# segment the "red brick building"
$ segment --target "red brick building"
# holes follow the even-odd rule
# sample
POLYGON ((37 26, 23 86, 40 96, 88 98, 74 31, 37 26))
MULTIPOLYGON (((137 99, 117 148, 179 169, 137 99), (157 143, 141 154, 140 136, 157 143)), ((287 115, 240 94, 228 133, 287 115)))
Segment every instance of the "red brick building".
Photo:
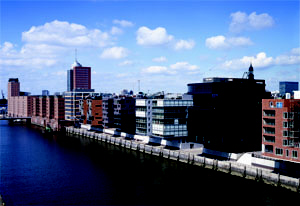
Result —
POLYGON ((300 129, 300 99, 263 99, 262 104, 262 151, 263 155, 270 157, 286 160, 297 162, 300 162, 300 137, 299 133, 300 129))
POLYGON ((84 124, 89 124, 92 126, 103 126, 103 116, 102 101, 102 97, 96 97, 89 97, 85 98, 82 100, 80 100, 80 107, 81 117, 80 122, 84 124))
POLYGON ((65 102, 63 97, 61 96, 33 96, 33 113, 32 120, 31 118, 32 123, 45 127, 45 126, 49 126, 55 131, 60 129, 60 122, 65 119, 64 118, 65 112, 64 102, 65 102))

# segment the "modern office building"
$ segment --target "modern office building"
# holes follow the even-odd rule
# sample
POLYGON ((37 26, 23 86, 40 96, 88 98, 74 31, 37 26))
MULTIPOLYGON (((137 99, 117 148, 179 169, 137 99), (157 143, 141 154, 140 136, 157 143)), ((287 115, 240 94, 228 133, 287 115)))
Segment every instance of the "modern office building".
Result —
POLYGON ((79 104, 80 106, 80 110, 81 114, 80 123, 84 124, 88 124, 92 126, 101 127, 103 126, 103 119, 102 100, 102 96, 96 96, 94 97, 85 97, 85 98, 80 100, 79 104))
POLYGON ((104 128, 113 128, 114 126, 114 99, 111 97, 104 97, 102 100, 103 119, 103 124, 104 128))
POLYGON ((263 99, 262 104, 262 112, 263 110, 262 119, 262 154, 269 157, 292 161, 296 162, 300 162, 300 99, 263 99))
POLYGON ((136 99, 136 134, 148 136, 152 135, 152 99, 136 99))
POLYGON ((72 91, 77 89, 86 90, 91 89, 91 67, 83 67, 76 59, 75 61, 72 65, 71 69, 67 71, 67 91, 72 91))
POLYGON ((188 136, 187 124, 188 116, 188 109, 193 106, 193 100, 173 99, 152 99, 152 136, 161 138, 169 141, 172 140, 176 140, 185 142, 188 136))
POLYGON ((279 82, 279 92, 281 96, 285 96, 286 93, 290 93, 292 96, 293 92, 294 91, 300 90, 299 89, 299 83, 297 82, 290 82, 286 81, 284 82, 279 82))
POLYGON ((114 128, 118 129, 123 132, 130 134, 135 134, 136 129, 135 110, 135 99, 131 97, 126 97, 118 96, 120 97, 116 97, 113 99, 114 111, 114 121, 113 119, 114 128))
POLYGON ((79 108, 79 101, 85 97, 89 96, 93 97, 94 96, 99 96, 99 93, 93 92, 95 91, 90 89, 88 90, 78 90, 77 88, 77 90, 70 92, 66 92, 64 93, 65 103, 65 120, 73 121, 77 120, 79 121, 81 114, 79 108))
POLYGON ((189 112, 189 121, 188 125, 189 135, 189 141, 204 144, 205 148, 226 152, 235 152, 258 151, 261 149, 261 126, 262 122, 261 117, 262 99, 266 99, 270 98, 271 94, 265 90, 265 80, 254 80, 253 68, 251 64, 248 72, 246 72, 248 78, 220 78, 216 77, 203 79, 203 83, 198 83, 188 84, 188 94, 193 95, 193 106, 189 112))

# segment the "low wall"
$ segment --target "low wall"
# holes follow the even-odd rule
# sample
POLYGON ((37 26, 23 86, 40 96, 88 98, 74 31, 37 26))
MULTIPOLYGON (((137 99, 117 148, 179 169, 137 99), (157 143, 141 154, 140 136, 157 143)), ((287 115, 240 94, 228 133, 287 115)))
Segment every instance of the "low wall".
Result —
POLYGON ((230 161, 219 161, 217 160, 195 155, 195 154, 178 150, 171 150, 165 149, 160 146, 154 146, 148 145, 141 141, 139 142, 132 140, 127 140, 120 137, 114 137, 113 135, 102 133, 97 133, 85 130, 86 129, 79 129, 71 127, 66 127, 66 133, 78 135, 82 137, 86 137, 99 140, 105 142, 138 151, 178 161, 203 167, 228 173, 233 175, 237 175, 242 177, 273 184, 273 185, 282 186, 286 187, 294 191, 300 191, 300 179, 285 176, 273 173, 267 170, 252 166, 230 161))

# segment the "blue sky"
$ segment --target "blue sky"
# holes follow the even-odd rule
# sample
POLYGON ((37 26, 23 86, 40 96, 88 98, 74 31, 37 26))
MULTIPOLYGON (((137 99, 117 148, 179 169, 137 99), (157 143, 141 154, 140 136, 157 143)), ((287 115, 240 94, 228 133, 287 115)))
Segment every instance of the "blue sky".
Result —
POLYGON ((241 78, 252 62, 254 69, 255 78, 266 80, 268 90, 278 90, 279 81, 300 81, 299 1, 115 1, 55 1, 1 1, 0 54, 0 74, 1 88, 6 94, 8 78, 19 78, 21 82, 21 90, 30 92, 34 94, 41 94, 41 90, 48 89, 52 93, 66 91, 66 72, 74 61, 74 50, 78 51, 77 59, 84 66, 92 66, 92 88, 99 92, 119 92, 124 89, 137 91, 139 79, 141 83, 141 90, 145 92, 153 92, 162 91, 183 93, 187 91, 187 83, 202 82, 203 77, 232 77, 241 78))

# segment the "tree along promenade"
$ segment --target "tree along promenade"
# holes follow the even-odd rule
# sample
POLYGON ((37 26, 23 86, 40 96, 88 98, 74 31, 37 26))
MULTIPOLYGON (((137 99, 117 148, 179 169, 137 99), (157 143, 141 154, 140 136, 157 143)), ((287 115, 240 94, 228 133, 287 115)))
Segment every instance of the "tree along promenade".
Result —
POLYGON ((127 140, 121 137, 116 137, 110 134, 101 133, 97 133, 93 131, 89 131, 85 129, 81 129, 72 127, 66 127, 66 133, 76 135, 83 137, 94 139, 133 150, 158 156, 169 159, 203 167, 206 168, 234 175, 264 183, 272 185, 289 189, 295 192, 300 192, 300 179, 286 176, 274 173, 272 171, 231 161, 223 161, 200 156, 196 154, 184 151, 178 150, 172 150, 166 149, 161 146, 153 146, 134 140, 127 140))

